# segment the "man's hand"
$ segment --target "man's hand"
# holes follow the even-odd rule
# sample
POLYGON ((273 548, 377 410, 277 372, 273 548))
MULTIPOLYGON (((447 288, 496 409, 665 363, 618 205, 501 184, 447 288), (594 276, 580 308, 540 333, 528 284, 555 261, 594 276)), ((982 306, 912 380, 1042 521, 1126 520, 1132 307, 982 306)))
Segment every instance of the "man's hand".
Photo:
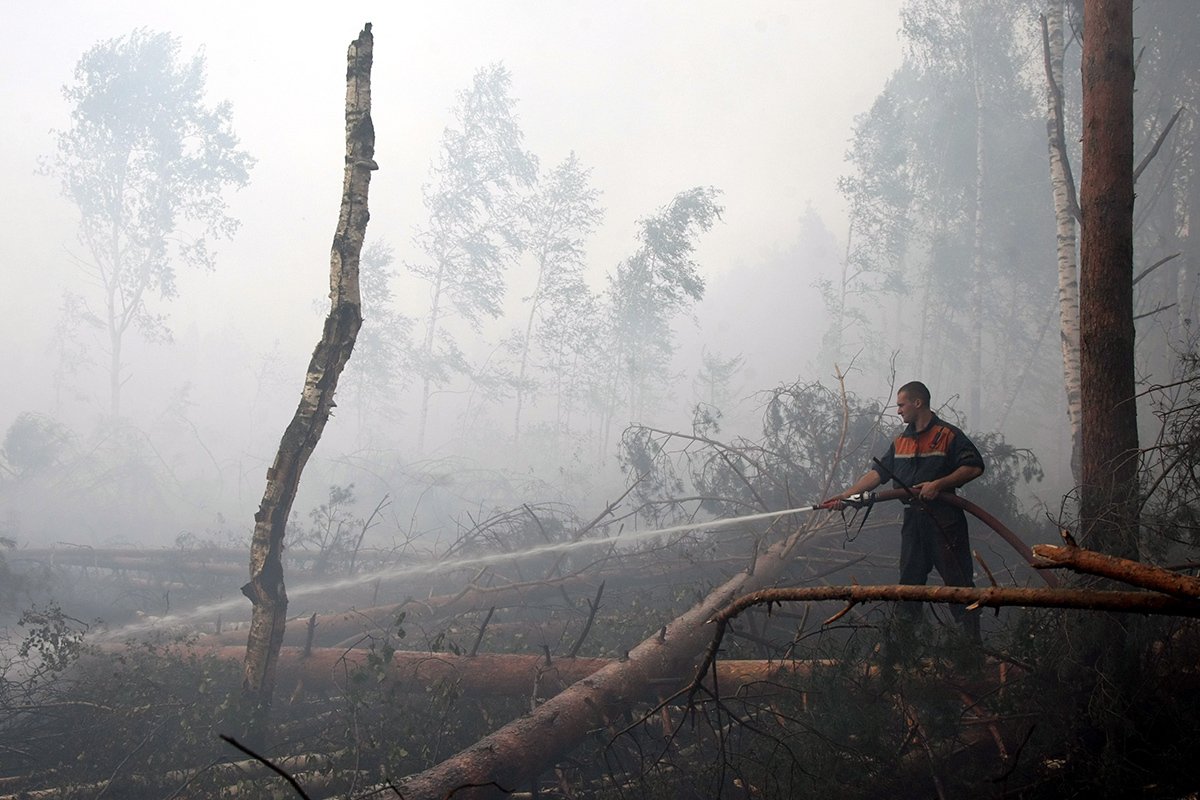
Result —
POLYGON ((818 507, 825 510, 843 510, 845 506, 842 496, 836 496, 827 499, 818 504, 818 507))
POLYGON ((937 481, 930 481, 917 484, 911 488, 918 493, 919 498, 925 501, 929 501, 934 500, 941 491, 941 489, 937 481))

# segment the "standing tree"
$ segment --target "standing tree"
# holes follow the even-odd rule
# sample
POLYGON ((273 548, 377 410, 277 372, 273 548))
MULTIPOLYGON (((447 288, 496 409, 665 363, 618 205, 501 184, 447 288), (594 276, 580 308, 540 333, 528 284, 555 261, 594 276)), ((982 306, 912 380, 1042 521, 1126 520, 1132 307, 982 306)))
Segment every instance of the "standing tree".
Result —
POLYGON ((424 451, 430 396, 435 386, 447 383, 452 372, 465 370, 465 360, 455 341, 441 325, 452 310, 476 330, 484 317, 499 317, 505 286, 503 271, 518 259, 522 249, 518 191, 536 181, 537 159, 522 147, 523 136, 515 115, 515 100, 509 96, 510 77, 507 69, 498 63, 477 71, 471 88, 460 95, 454 128, 445 129, 432 183, 424 186, 424 201, 430 215, 429 225, 415 239, 425 258, 408 269, 430 284, 431 300, 417 366, 422 382, 417 450, 424 451))
POLYGON ((1134 59, 1132 0, 1086 0, 1083 52, 1083 165, 1080 202, 1083 221, 1081 247, 1080 306, 1082 449, 1081 519, 1085 546, 1135 560, 1138 556, 1138 441, 1135 394, 1133 296, 1132 280, 1134 186, 1133 169, 1133 103, 1134 59))
POLYGON ((609 386, 606 392, 601 447, 607 446, 612 421, 624 397, 630 417, 637 418, 644 415, 648 391, 656 382, 664 385, 669 358, 674 351, 671 323, 678 314, 703 296, 704 281, 693 258, 696 237, 711 228, 724 209, 715 201, 720 191, 711 187, 698 187, 682 192, 653 216, 640 220, 639 249, 619 265, 615 275, 610 276, 607 294, 610 308, 610 355, 609 386))
POLYGON ((1049 0, 1043 20, 1043 44, 1047 91, 1047 131, 1051 184, 1055 215, 1060 339, 1068 419, 1071 433, 1071 472, 1076 485, 1080 480, 1080 449, 1082 420, 1080 407, 1079 292, 1076 256, 1078 203, 1068 151, 1065 130, 1064 62, 1065 56, 1063 0, 1049 0))
POLYGON ((701 356, 701 365, 692 380, 694 398, 699 405, 706 406, 709 414, 722 414, 731 412, 733 404, 737 402, 741 388, 735 380, 746 364, 744 357, 740 354, 727 358, 722 358, 719 352, 708 351, 707 347, 702 347, 701 356))
POLYGON ((281 439, 274 462, 267 472, 267 484, 255 521, 250 552, 250 580, 241 589, 253 604, 244 665, 243 692, 254 708, 249 737, 261 744, 275 685, 276 667, 285 629, 288 601, 283 575, 282 557, 287 523, 303 471, 322 434, 333 408, 338 380, 351 355, 362 322, 359 265, 368 219, 368 198, 371 173, 376 168, 374 127, 371 116, 371 71, 373 60, 373 36, 368 22, 347 52, 345 119, 346 143, 343 186, 339 214, 330 255, 330 310, 307 370, 300 402, 281 439))
POLYGON ((406 387, 412 371, 413 349, 411 339, 413 320, 395 307, 391 280, 396 276, 394 248, 384 240, 377 239, 364 247, 361 257, 360 287, 365 325, 358 335, 354 361, 348 364, 342 382, 349 395, 353 396, 360 443, 369 442, 380 443, 386 439, 386 430, 401 415, 395 399, 406 387))
POLYGON ((128 36, 101 42, 85 53, 76 66, 74 83, 63 88, 66 99, 73 104, 70 128, 57 133, 57 147, 46 169, 61 178, 63 191, 80 212, 80 239, 87 252, 81 262, 100 296, 98 312, 89 308, 84 313, 98 319, 108 335, 110 410, 114 417, 121 413, 121 393, 124 382, 122 351, 126 336, 134 327, 149 341, 169 341, 171 334, 164 315, 152 309, 152 299, 171 300, 176 294, 176 264, 212 269, 214 256, 207 246, 208 237, 232 236, 238 224, 226 214, 225 188, 245 186, 253 159, 240 149, 230 126, 231 109, 227 102, 211 107, 205 104, 205 60, 200 54, 181 61, 179 41, 169 34, 137 29, 128 36))
POLYGON ((529 362, 536 327, 543 323, 548 315, 588 291, 582 277, 585 255, 583 243, 602 218, 603 212, 597 205, 599 192, 588 185, 589 170, 583 169, 573 152, 546 177, 539 191, 531 197, 525 208, 529 227, 527 245, 537 265, 537 276, 533 293, 527 298, 529 310, 524 333, 519 340, 519 367, 516 379, 516 406, 514 422, 514 441, 520 442, 522 412, 527 393, 534 385, 529 376, 529 362))

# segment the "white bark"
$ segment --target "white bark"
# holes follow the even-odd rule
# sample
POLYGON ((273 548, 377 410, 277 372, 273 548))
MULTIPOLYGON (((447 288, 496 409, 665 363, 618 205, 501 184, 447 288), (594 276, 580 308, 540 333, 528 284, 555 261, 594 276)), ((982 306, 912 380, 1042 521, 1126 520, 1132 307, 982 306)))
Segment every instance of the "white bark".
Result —
POLYGON ((371 171, 377 168, 374 159, 374 132, 370 114, 370 76, 373 52, 373 39, 369 22, 348 50, 346 114, 346 148, 343 196, 331 253, 330 286, 331 308, 308 368, 299 405, 282 438, 274 463, 267 473, 267 485, 255 521, 250 554, 250 580, 241 590, 254 603, 247 645, 243 690, 257 709, 249 736, 253 742, 262 738, 274 688, 276 664, 285 628, 287 604, 282 562, 286 525, 303 469, 320 438, 334 404, 334 395, 339 377, 352 352, 361 321, 359 262, 368 217, 367 200, 371 171))
POLYGON ((1077 272, 1077 239, 1076 226, 1077 200, 1065 145, 1062 90, 1064 53, 1062 0, 1049 0, 1045 16, 1045 55, 1047 82, 1047 127, 1050 173, 1056 220, 1056 242, 1058 273, 1058 298, 1064 383, 1071 440, 1071 467, 1074 480, 1077 484, 1080 478, 1081 394, 1079 339, 1079 292, 1077 272))

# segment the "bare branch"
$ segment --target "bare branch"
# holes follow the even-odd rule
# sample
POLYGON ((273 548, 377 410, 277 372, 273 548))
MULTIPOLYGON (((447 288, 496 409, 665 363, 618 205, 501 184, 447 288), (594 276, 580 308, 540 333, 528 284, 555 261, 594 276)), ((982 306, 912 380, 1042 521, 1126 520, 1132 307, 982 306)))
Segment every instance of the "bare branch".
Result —
POLYGON ((1149 266, 1132 279, 1132 285, 1135 285, 1150 274, 1159 267, 1169 262, 1180 255, 1180 252, 1176 252, 1157 261, 1149 266))
POLYGON ((295 779, 283 769, 239 742, 234 738, 224 734, 218 734, 220 738, 238 750, 261 763, 286 780, 299 797, 310 800, 309 796, 295 779))
POLYGON ((1105 577, 1142 588, 1149 589, 1183 599, 1200 599, 1200 578, 1184 575, 1151 565, 1069 545, 1063 546, 1040 544, 1033 547, 1034 555, 1048 567, 1068 569, 1075 572, 1105 577))
POLYGON ((1172 116, 1155 141, 1153 145, 1134 170, 1133 179, 1135 183, 1160 150, 1163 143, 1185 108, 1181 105, 1172 116))

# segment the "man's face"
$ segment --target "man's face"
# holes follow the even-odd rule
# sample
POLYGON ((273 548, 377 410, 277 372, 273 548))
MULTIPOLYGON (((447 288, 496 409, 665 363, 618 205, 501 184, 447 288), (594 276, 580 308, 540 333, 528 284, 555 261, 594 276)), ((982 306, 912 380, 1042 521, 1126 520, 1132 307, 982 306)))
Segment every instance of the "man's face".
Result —
POLYGON ((919 406, 904 392, 899 392, 897 396, 897 408, 898 414, 905 424, 913 424, 917 417, 919 406))

